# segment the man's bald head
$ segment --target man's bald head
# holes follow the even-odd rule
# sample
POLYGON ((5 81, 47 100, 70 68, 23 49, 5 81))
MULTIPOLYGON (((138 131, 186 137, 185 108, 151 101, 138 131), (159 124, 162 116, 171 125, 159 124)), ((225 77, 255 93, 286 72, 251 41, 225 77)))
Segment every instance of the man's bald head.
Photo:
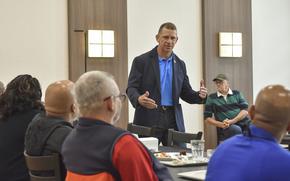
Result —
POLYGON ((72 93, 73 87, 74 87, 74 83, 68 80, 61 80, 63 81, 58 81, 51 84, 50 84, 46 90, 45 97, 45 108, 48 115, 56 115, 67 114, 73 112, 74 101, 74 97, 72 93))
POLYGON ((253 118, 254 120, 254 124, 263 127, 267 129, 271 129, 273 134, 273 131, 278 131, 278 130, 282 131, 289 125, 290 121, 290 91, 281 85, 269 85, 261 90, 258 95, 256 99, 253 118))

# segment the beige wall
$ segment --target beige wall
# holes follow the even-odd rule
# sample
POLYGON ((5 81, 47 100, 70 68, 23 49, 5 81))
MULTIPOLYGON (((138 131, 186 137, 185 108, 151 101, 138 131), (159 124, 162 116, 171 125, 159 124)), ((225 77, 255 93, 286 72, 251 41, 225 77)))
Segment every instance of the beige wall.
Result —
POLYGON ((290 19, 290 0, 252 0, 252 9, 253 49, 253 86, 254 98, 255 98, 259 90, 269 84, 282 84, 286 86, 290 89, 290 73, 289 69, 290 65, 290 19))
MULTIPOLYGON (((184 1, 174 0, 169 1, 167 0, 128 0, 128 53, 129 60, 128 61, 129 71, 134 57, 152 49, 156 45, 155 36, 160 25, 165 22, 170 21, 176 23, 179 38, 174 51, 180 58, 184 60, 187 66, 188 75, 192 86, 194 90, 199 90, 199 82, 202 78, 202 66, 201 25, 201 0, 182 0, 184 1)), ((203 131, 203 120, 202 112, 203 106, 197 105, 192 105, 182 102, 185 123, 186 131, 191 132, 203 131)), ((134 113, 134 109, 130 104, 129 111, 129 121, 132 122, 134 113)))
POLYGON ((0 3, 0 78, 6 84, 18 74, 31 74, 39 79, 44 90, 50 82, 57 80, 68 78, 68 59, 67 26, 67 0, 61 0, 1 0, 0 3))

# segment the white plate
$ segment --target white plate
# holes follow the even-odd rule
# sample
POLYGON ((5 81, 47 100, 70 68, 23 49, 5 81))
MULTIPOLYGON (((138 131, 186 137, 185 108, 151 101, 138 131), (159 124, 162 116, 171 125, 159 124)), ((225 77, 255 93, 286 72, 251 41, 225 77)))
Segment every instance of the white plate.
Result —
POLYGON ((177 174, 178 176, 191 179, 201 180, 201 181, 205 180, 206 174, 206 170, 200 170, 196 171, 182 172, 177 174))
POLYGON ((160 160, 161 163, 165 165, 173 167, 188 166, 199 166, 206 165, 208 164, 208 160, 209 159, 205 158, 202 160, 180 160, 164 161, 160 160))
POLYGON ((208 162, 208 158, 205 157, 199 160, 193 160, 192 158, 192 154, 190 153, 185 154, 187 155, 180 155, 180 153, 178 152, 164 152, 160 153, 156 153, 154 154, 159 161, 165 165, 174 167, 185 166, 197 166, 206 165, 208 162))
POLYGON ((192 156, 192 154, 190 153, 185 154, 187 155, 180 155, 180 153, 178 152, 158 152, 154 153, 154 155, 158 160, 163 161, 168 161, 179 160, 177 159, 182 160, 189 160, 192 156))

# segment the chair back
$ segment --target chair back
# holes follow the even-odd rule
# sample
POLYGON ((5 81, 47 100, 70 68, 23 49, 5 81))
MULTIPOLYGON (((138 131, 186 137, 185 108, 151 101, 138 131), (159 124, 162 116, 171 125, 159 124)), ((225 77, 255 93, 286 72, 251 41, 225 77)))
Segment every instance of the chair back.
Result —
POLYGON ((137 134, 140 136, 149 136, 147 137, 153 136, 153 132, 151 127, 147 127, 138 125, 131 123, 129 123, 127 129, 129 131, 132 133, 137 134))
POLYGON ((174 141, 175 142, 182 143, 190 143, 191 140, 201 140, 203 132, 199 132, 195 134, 191 133, 187 133, 176 131, 172 129, 168 129, 168 139, 167 146, 173 146, 174 141))
POLYGON ((28 168, 31 181, 61 181, 60 158, 60 155, 56 153, 52 154, 54 155, 44 156, 31 156, 24 152, 24 153, 26 164, 28 168), (40 176, 34 174, 36 173, 43 172, 47 171, 49 171, 53 172, 53 176, 40 176))

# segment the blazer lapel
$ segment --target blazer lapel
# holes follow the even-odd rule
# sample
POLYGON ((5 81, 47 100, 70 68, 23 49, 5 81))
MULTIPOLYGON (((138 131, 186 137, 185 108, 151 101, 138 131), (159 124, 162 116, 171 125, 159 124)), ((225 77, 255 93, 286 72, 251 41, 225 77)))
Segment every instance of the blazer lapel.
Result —
POLYGON ((177 99, 176 92, 178 85, 177 86, 178 80, 177 82, 178 73, 180 66, 179 68, 179 63, 178 63, 174 54, 173 53, 173 57, 172 61, 173 59, 172 63, 173 73, 172 77, 173 75, 172 82, 172 95, 173 101, 174 103, 178 102, 175 100, 177 99))
POLYGON ((154 53, 152 57, 151 62, 153 68, 154 74, 155 79, 156 77, 158 91, 161 92, 160 83, 160 71, 158 58, 157 53, 154 53))

